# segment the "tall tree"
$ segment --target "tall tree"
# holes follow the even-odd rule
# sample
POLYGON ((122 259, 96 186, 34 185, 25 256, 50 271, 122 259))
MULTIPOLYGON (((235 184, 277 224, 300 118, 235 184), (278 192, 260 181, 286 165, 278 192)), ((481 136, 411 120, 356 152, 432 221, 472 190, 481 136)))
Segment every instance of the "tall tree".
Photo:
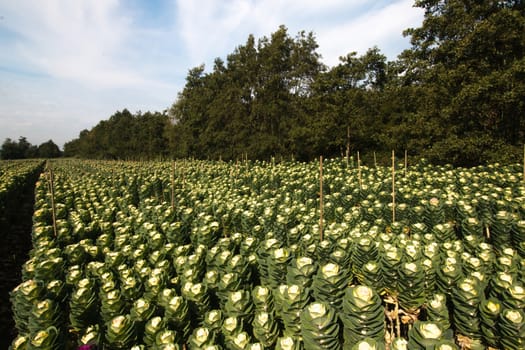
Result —
POLYGON ((90 130, 84 130, 80 133, 78 138, 69 142, 64 145, 64 152, 66 156, 77 156, 87 158, 110 159, 157 159, 166 156, 168 152, 168 143, 166 130, 169 124, 169 118, 166 112, 150 112, 133 114, 126 109, 115 113, 107 120, 103 120, 90 130))
POLYGON ((61 152, 58 146, 51 140, 48 141, 43 143, 38 146, 38 150, 37 150, 39 159, 40 158, 57 158, 61 156, 61 152))
POLYGON ((378 117, 379 98, 387 82, 387 66, 386 57, 376 48, 371 48, 363 55, 359 57, 355 51, 339 58, 341 62, 326 72, 319 75, 314 84, 314 93, 311 99, 312 111, 315 116, 310 125, 311 130, 315 130, 310 143, 315 146, 317 152, 332 155, 345 153, 349 141, 351 151, 377 150, 378 146, 376 134, 381 128, 382 122, 378 117))
POLYGON ((34 158, 38 157, 37 147, 28 142, 26 137, 21 136, 18 141, 14 141, 9 138, 6 139, 2 145, 2 147, 0 150, 0 159, 17 159, 34 158))
POLYGON ((226 64, 218 58, 212 72, 204 74, 204 66, 197 67, 189 71, 184 89, 170 110, 170 114, 174 122, 172 140, 179 139, 191 156, 202 158, 237 158, 246 152, 253 158, 268 158, 274 155, 287 155, 298 150, 291 131, 295 126, 305 124, 306 106, 305 101, 311 93, 311 86, 316 76, 323 68, 313 34, 301 32, 294 38, 289 36, 286 27, 282 26, 269 37, 264 37, 255 42, 255 38, 250 34, 245 45, 238 46, 227 58, 226 64))
POLYGON ((439 124, 447 126, 436 138, 433 151, 427 151, 436 161, 453 161, 464 164, 476 164, 486 158, 486 154, 497 144, 512 152, 525 137, 525 67, 525 6, 522 1, 418 0, 415 5, 426 10, 422 27, 409 29, 404 33, 411 37, 412 48, 401 55, 401 60, 406 68, 404 81, 417 87, 425 98, 422 104, 421 114, 432 124, 439 124), (440 123, 433 122, 438 118, 440 123))

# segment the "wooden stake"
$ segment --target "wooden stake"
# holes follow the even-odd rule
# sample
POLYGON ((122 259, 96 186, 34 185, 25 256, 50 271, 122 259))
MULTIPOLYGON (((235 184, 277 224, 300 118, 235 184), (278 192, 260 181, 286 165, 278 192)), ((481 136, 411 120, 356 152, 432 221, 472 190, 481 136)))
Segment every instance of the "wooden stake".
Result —
POLYGON ((320 210, 319 227, 320 241, 323 241, 323 214, 324 216, 323 207, 323 158, 324 157, 320 156, 320 210))
POLYGON ((348 168, 349 163, 350 145, 350 128, 351 127, 347 126, 347 136, 346 153, 346 164, 348 168))
POLYGON ((183 163, 181 171, 182 171, 182 184, 184 188, 185 182, 185 159, 183 159, 183 163))
POLYGON ((174 193, 175 173, 175 161, 173 160, 172 164, 171 181, 171 207, 173 211, 174 209, 174 193))
POLYGON ((407 150, 405 150, 404 159, 404 177, 406 177, 407 173, 407 150))
POLYGON ((377 168, 377 164, 376 153, 374 150, 373 154, 374 160, 374 167, 377 168))
POLYGON ((392 151, 392 223, 395 223, 395 204, 396 206, 395 199, 395 154, 393 149, 392 151))
POLYGON ((56 212, 54 196, 54 175, 51 167, 49 162, 47 162, 47 166, 49 174, 49 181, 48 183, 51 196, 51 200, 52 218, 54 234, 55 237, 57 237, 56 213, 56 212))
POLYGON ((357 153, 357 157, 358 175, 358 181, 360 190, 362 187, 362 183, 361 170, 360 163, 361 165, 360 154, 358 150, 357 153))

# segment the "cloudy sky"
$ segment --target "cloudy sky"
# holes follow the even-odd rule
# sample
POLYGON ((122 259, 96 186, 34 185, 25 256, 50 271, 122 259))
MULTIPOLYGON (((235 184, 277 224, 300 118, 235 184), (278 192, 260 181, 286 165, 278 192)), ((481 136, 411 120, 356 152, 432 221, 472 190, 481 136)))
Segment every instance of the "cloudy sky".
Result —
POLYGON ((215 57, 224 58, 252 34, 257 38, 269 36, 283 23, 291 36, 302 30, 314 32, 324 63, 329 66, 337 65, 339 57, 353 51, 361 54, 376 44, 389 59, 393 59, 410 44, 401 34, 405 28, 420 26, 423 16, 422 11, 413 7, 414 0, 18 0, 0 0, 0 143, 9 138, 17 140, 22 135, 35 146, 52 138, 61 148, 64 143, 77 137, 81 129, 89 129, 118 110, 126 108, 132 111, 162 111, 170 106, 184 86, 184 80, 189 69, 203 63, 210 68, 215 57))

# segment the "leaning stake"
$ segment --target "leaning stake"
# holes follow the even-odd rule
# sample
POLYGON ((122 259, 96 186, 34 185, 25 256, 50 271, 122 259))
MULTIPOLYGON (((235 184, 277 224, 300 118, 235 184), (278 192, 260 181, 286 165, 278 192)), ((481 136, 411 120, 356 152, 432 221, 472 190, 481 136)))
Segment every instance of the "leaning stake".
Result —
POLYGON ((48 185, 49 183, 49 189, 51 197, 52 221, 53 223, 54 236, 57 237, 56 215, 54 196, 54 177, 53 173, 52 168, 49 161, 48 160, 47 165, 47 166, 49 174, 49 180, 48 185))
POLYGON ((392 223, 395 223, 395 205, 396 207, 395 198, 395 154, 393 149, 392 151, 392 223))
POLYGON ((323 158, 324 157, 320 156, 320 212, 319 225, 320 241, 323 241, 323 158))
POLYGON ((350 145, 350 128, 351 127, 347 126, 347 136, 346 153, 346 165, 348 168, 349 163, 350 145))
POLYGON ((171 181, 171 207, 173 211, 174 209, 174 191, 175 173, 175 161, 173 160, 172 164, 171 181))
POLYGON ((407 150, 405 150, 404 159, 404 177, 406 177, 407 171, 407 162, 408 164, 407 157, 407 150))
POLYGON ((358 173, 358 178, 359 188, 362 189, 362 183, 361 168, 361 164, 360 155, 359 151, 357 151, 357 155, 358 173))

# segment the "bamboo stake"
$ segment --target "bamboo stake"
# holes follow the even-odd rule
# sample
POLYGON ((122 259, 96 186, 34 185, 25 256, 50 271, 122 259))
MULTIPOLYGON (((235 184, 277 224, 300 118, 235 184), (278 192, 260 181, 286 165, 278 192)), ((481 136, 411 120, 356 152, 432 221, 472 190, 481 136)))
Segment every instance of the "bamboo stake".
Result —
POLYGON ((362 182, 361 169, 360 164, 361 166, 360 154, 358 150, 357 152, 357 158, 358 174, 358 178, 359 188, 362 189, 362 182))
POLYGON ((350 145, 350 128, 351 127, 347 126, 347 136, 346 153, 346 165, 348 168, 349 163, 350 145))
POLYGON ((52 218, 54 234, 55 237, 57 237, 56 213, 56 212, 54 196, 54 175, 51 167, 49 162, 48 160, 47 165, 47 166, 49 174, 49 181, 48 183, 51 196, 51 200, 52 218))
POLYGON ((395 154, 393 149, 392 151, 392 223, 395 223, 395 204, 396 206, 395 199, 395 154))
POLYGON ((320 156, 320 205, 320 212, 319 225, 320 241, 323 241, 323 214, 324 216, 323 207, 323 158, 324 157, 320 156))
POLYGON ((404 177, 406 177, 407 173, 407 151, 405 148, 404 161, 404 177))
POLYGON ((175 161, 173 160, 172 164, 171 181, 171 207, 173 211, 174 209, 174 192, 175 172, 175 161))
POLYGON ((373 154, 374 160, 374 167, 377 168, 377 164, 376 153, 374 150, 373 154))
POLYGON ((181 168, 182 176, 182 184, 184 188, 185 182, 185 159, 183 159, 182 170, 181 168))

